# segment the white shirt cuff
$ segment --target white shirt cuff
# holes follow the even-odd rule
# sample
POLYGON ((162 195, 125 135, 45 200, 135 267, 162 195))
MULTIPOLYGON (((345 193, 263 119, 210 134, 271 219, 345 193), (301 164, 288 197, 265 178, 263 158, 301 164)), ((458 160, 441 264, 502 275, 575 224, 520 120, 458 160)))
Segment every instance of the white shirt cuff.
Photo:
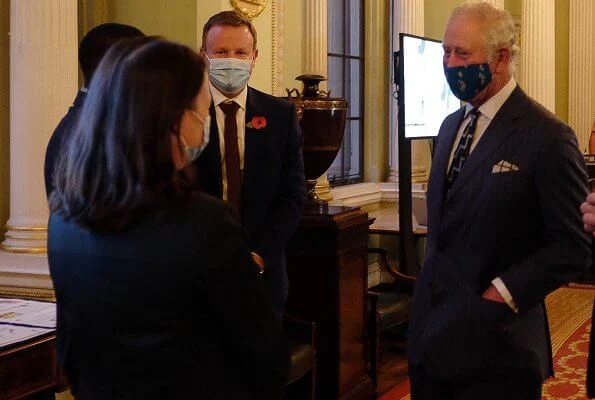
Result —
POLYGON ((507 288, 502 280, 498 276, 491 282, 496 289, 500 294, 508 306, 516 313, 518 313, 518 308, 511 294, 507 288))

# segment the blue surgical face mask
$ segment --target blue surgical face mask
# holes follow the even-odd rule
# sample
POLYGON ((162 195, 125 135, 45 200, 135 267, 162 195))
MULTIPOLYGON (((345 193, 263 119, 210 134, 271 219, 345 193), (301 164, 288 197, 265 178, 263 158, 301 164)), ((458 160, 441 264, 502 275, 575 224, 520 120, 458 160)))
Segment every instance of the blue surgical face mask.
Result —
POLYGON ((196 111, 190 110, 189 112, 199 120, 203 125, 203 141, 201 145, 192 147, 187 145, 186 141, 184 139, 180 134, 180 139, 184 149, 188 162, 191 163, 197 159, 201 154, 209 143, 210 129, 211 116, 209 114, 204 118, 199 115, 196 111))
POLYGON ((447 81, 454 95, 462 101, 469 101, 488 86, 492 79, 492 75, 488 63, 484 63, 480 64, 471 64, 463 66, 450 67, 444 66, 444 70, 447 81))
POLYGON ((215 58, 211 59, 207 57, 209 64, 209 74, 212 84, 224 93, 236 93, 242 90, 247 84, 251 74, 252 61, 233 58, 215 58))

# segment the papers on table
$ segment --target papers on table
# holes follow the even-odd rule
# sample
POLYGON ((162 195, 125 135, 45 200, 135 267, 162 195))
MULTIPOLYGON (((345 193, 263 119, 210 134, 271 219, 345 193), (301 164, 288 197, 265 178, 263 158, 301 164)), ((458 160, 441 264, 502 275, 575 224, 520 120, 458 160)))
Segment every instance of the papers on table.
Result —
POLYGON ((8 325, 0 324, 0 349, 9 346, 13 344, 21 343, 33 338, 41 336, 54 331, 54 329, 29 327, 14 325, 8 325))
POLYGON ((27 300, 0 298, 0 324, 9 324, 24 325, 36 327, 55 329, 56 325, 56 303, 27 300))
POLYGON ((54 331, 56 327, 56 303, 16 299, 0 298, 0 348, 27 340, 54 331))

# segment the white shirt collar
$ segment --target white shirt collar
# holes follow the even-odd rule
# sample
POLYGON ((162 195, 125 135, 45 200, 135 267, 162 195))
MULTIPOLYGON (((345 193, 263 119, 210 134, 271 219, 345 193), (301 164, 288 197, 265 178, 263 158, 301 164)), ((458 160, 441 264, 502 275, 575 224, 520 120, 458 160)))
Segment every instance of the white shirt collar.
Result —
MULTIPOLYGON (((499 110, 513 92, 517 85, 515 80, 512 76, 509 80, 498 92, 478 108, 481 114, 491 120, 493 119, 499 110)), ((466 116, 473 108, 472 104, 467 103, 465 113, 466 116)))
POLYGON ((235 102, 244 110, 246 109, 247 93, 247 86, 237 95, 235 97, 231 98, 226 97, 224 94, 209 81, 209 84, 213 102, 215 107, 221 103, 225 101, 229 101, 230 100, 235 102))

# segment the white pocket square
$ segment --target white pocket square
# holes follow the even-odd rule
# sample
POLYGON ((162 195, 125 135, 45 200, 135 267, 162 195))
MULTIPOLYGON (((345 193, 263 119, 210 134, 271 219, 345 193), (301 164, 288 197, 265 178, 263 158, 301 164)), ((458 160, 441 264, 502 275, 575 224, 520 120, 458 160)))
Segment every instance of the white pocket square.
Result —
POLYGON ((515 172, 519 170, 519 168, 517 165, 513 164, 508 161, 504 160, 502 160, 493 166, 492 171, 493 174, 498 173, 515 172))

